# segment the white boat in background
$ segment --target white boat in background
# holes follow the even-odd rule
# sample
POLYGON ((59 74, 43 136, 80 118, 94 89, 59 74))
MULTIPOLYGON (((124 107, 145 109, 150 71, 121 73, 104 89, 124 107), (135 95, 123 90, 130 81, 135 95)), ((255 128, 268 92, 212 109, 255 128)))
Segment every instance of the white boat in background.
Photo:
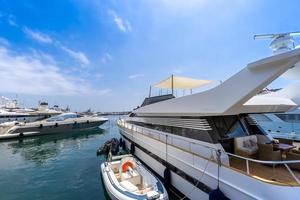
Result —
MULTIPOLYGON (((299 98, 284 90, 272 96, 266 94, 256 95, 280 76, 292 70, 300 70, 300 49, 290 49, 291 34, 286 34, 271 35, 274 39, 272 46, 278 50, 275 55, 250 63, 242 70, 216 87, 209 90, 177 98, 173 94, 146 98, 141 106, 133 110, 128 117, 118 120, 118 127, 128 149, 136 149, 132 153, 154 170, 159 176, 163 177, 170 172, 171 176, 169 180, 171 185, 189 199, 209 199, 211 192, 218 188, 231 200, 237 200, 270 199, 274 200, 291 199, 299 199, 300 187, 300 151, 290 152, 273 144, 273 139, 271 135, 261 129, 259 125, 251 120, 251 114, 282 113, 298 108, 300 104, 299 98)), ((176 83, 176 79, 171 78, 158 85, 168 85, 168 89, 183 88, 193 85, 186 81, 176 83)), ((295 148, 291 145, 280 145, 284 147, 295 148)))
POLYGON ((157 178, 140 163, 140 162, 130 155, 114 156, 111 162, 105 162, 101 164, 101 172, 103 180, 103 183, 111 199, 116 200, 167 200, 168 196, 167 192, 160 180, 157 178))
POLYGON ((33 109, 23 108, 20 106, 16 100, 12 100, 6 97, 1 96, 3 97, 0 97, 0 125, 1 123, 10 122, 32 122, 48 118, 62 113, 61 111, 50 109, 47 102, 39 102, 39 105, 37 109, 33 109))
POLYGON ((59 133, 63 133, 82 130, 97 128, 108 120, 107 118, 100 117, 80 116, 75 113, 66 113, 51 117, 45 120, 27 123, 21 122, 8 122, 0 124, 0 139, 21 138, 21 137, 41 135, 59 133))

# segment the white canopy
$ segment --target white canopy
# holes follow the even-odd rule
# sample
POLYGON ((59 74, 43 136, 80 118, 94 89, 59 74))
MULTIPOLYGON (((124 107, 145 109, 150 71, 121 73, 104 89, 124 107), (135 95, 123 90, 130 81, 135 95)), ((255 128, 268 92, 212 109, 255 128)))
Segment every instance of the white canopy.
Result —
POLYGON ((159 88, 166 89, 190 89, 199 87, 212 83, 212 81, 210 80, 204 80, 196 79, 185 77, 175 76, 173 75, 168 78, 152 86, 159 88))

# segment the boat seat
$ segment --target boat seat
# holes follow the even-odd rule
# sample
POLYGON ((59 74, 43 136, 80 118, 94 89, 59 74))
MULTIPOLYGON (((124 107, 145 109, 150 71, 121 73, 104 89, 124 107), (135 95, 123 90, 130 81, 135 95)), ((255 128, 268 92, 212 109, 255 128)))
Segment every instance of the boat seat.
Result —
POLYGON ((138 190, 138 187, 133 184, 129 181, 125 180, 125 181, 120 182, 120 185, 125 189, 130 192, 134 192, 138 190))
POLYGON ((234 138, 234 148, 235 154, 242 156, 250 157, 257 153, 258 150, 257 139, 256 135, 249 135, 251 136, 240 137, 234 138))
POLYGON ((122 181, 126 181, 126 180, 131 182, 132 183, 136 185, 141 183, 141 176, 136 172, 132 174, 131 174, 127 172, 121 174, 121 179, 122 181))

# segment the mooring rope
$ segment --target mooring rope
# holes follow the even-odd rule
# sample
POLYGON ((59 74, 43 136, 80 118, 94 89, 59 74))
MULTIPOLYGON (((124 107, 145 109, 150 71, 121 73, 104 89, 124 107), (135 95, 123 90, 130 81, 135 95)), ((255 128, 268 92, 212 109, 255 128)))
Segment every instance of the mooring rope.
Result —
POLYGON ((179 200, 183 200, 186 199, 188 195, 189 195, 193 192, 201 181, 205 173, 209 163, 213 158, 214 157, 211 149, 211 155, 209 161, 208 159, 202 174, 200 178, 198 180, 196 184, 195 184, 190 192, 182 198, 179 200))

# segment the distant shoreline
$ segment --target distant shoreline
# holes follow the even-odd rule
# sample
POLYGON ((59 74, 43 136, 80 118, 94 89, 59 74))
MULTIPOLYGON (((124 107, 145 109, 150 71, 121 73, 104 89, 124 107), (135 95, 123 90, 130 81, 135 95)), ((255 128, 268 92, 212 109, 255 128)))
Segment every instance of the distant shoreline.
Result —
POLYGON ((122 112, 97 112, 97 115, 103 115, 101 116, 110 115, 126 115, 130 114, 130 111, 124 111, 122 112))

